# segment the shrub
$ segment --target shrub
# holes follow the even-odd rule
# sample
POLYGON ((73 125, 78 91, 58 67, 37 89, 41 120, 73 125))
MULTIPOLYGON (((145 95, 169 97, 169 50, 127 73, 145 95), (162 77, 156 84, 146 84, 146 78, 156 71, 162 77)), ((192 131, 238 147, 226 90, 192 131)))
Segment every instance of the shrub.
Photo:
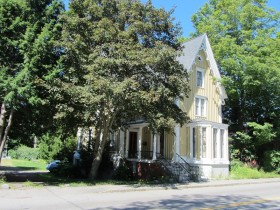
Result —
POLYGON ((64 160, 72 161, 73 151, 74 151, 76 146, 76 142, 75 138, 70 137, 66 139, 63 141, 60 134, 51 135, 48 133, 39 138, 39 142, 38 146, 39 150, 39 154, 40 158, 49 161, 57 159, 64 160))
POLYGON ((234 159, 234 160, 231 161, 231 178, 236 179, 249 179, 268 178, 279 178, 279 174, 278 176, 275 172, 269 173, 267 173, 262 170, 258 170, 257 168, 252 168, 247 166, 247 164, 245 164, 240 161, 234 159))
POLYGON ((59 168, 53 171, 53 172, 56 176, 68 178, 80 178, 82 177, 81 173, 81 170, 79 166, 76 166, 71 163, 67 162, 63 162, 61 163, 59 168))
POLYGON ((275 172, 280 173, 280 151, 272 150, 268 151, 267 150, 264 154, 263 169, 266 171, 277 171, 275 172))
POLYGON ((55 157, 60 151, 62 146, 62 142, 60 138, 60 136, 52 136, 48 133, 39 138, 39 142, 38 146, 39 150, 40 158, 45 160, 48 161, 55 159, 55 157))
POLYGON ((124 181, 122 180, 128 181, 133 179, 132 172, 130 168, 124 163, 125 164, 120 165, 115 171, 113 177, 113 179, 117 180, 121 180, 124 181))
POLYGON ((231 166, 230 164, 231 170, 237 169, 235 168, 242 167, 244 165, 242 161, 241 163, 241 161, 237 159, 233 159, 232 161, 231 159, 231 166))
POLYGON ((9 152, 9 156, 14 159, 32 160, 38 159, 39 157, 39 150, 36 148, 31 148, 24 145, 22 145, 16 148, 17 149, 11 150, 9 152))

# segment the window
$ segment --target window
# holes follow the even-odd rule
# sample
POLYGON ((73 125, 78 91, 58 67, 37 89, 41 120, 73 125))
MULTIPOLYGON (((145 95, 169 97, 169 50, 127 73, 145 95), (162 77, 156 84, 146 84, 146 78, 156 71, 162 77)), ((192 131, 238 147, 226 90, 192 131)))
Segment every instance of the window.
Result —
POLYGON ((224 142, 225 144, 224 139, 224 131, 222 128, 220 131, 220 149, 221 155, 220 153, 222 159, 223 157, 224 159, 224 142))
POLYGON ((215 127, 213 130, 213 158, 217 158, 217 148, 218 150, 217 146, 217 142, 218 144, 217 139, 217 130, 215 127))
POLYGON ((202 158, 206 158, 206 127, 202 127, 202 132, 201 137, 202 139, 201 138, 202 144, 202 158))
POLYGON ((201 116, 205 117, 206 115, 206 98, 200 97, 195 97, 195 115, 197 116, 201 116))
POLYGON ((204 85, 204 71, 202 70, 197 70, 196 73, 196 81, 197 87, 203 87, 204 85))

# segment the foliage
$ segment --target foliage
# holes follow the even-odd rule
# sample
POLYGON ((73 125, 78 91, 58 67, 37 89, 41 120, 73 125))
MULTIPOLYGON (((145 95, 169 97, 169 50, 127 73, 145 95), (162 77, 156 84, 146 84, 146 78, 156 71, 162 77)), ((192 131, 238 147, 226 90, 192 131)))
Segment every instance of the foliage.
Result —
MULTIPOLYGON (((60 37, 61 25, 58 19, 59 15, 63 12, 63 4, 58 0, 36 0, 38 1, 28 0, 24 1, 18 0, 0 0, 0 79, 0 104, 1 108, 0 117, 0 153, 2 153, 4 145, 11 127, 14 114, 17 110, 25 109, 26 106, 33 106, 37 108, 41 105, 47 107, 50 105, 49 98, 49 93, 46 88, 46 86, 52 77, 53 70, 57 68, 57 63, 62 50, 56 47, 56 40, 60 37)), ((29 128, 27 121, 21 118, 20 123, 20 127, 29 128)), ((36 115, 38 116, 38 111, 43 109, 31 109, 31 116, 37 111, 36 115)), ((41 121, 40 129, 45 123, 41 121)), ((31 125, 34 126, 33 122, 31 125)))
POLYGON ((80 178, 82 177, 80 167, 78 166, 76 166, 69 162, 65 161, 61 163, 59 168, 53 171, 53 172, 56 176, 68 178, 80 178))
POLYGON ((263 150, 264 146, 271 142, 275 137, 276 136, 272 129, 272 125, 267 123, 263 125, 258 124, 254 122, 250 122, 247 124, 247 128, 246 132, 236 132, 236 133, 232 138, 232 142, 231 142, 234 151, 231 151, 234 157, 245 162, 252 161, 250 160, 257 159, 261 159, 259 158, 263 156, 263 150))
POLYGON ((77 143, 76 136, 72 135, 70 135, 65 138, 62 138, 62 146, 60 151, 55 158, 56 159, 62 160, 66 160, 70 162, 73 162, 73 154, 77 147, 77 143))
POLYGON ((279 175, 280 173, 280 151, 272 150, 268 151, 266 151, 264 155, 264 160, 263 169, 266 171, 276 171, 279 175))
POLYGON ((14 149, 9 151, 9 155, 10 157, 15 159, 30 160, 34 160, 38 159, 39 155, 39 153, 38 149, 34 148, 31 148, 24 145, 22 145, 14 149))
POLYGON ((272 129, 273 127, 272 125, 268 123, 264 123, 264 125, 261 125, 257 123, 253 122, 249 122, 248 125, 252 130, 252 135, 255 140, 254 143, 255 144, 258 146, 261 146, 267 143, 272 141, 276 136, 272 129))
POLYGON ((124 165, 120 165, 115 171, 114 174, 113 179, 118 180, 126 181, 133 180, 133 177, 131 168, 129 168, 126 164, 122 164, 124 165))
POLYGON ((231 164, 231 176, 229 176, 233 179, 250 179, 269 178, 279 178, 280 176, 275 173, 276 172, 267 173, 262 170, 258 170, 257 168, 248 167, 247 165, 237 160, 233 160, 231 164))
POLYGON ((68 137, 67 139, 63 140, 61 135, 59 134, 51 135, 48 133, 39 138, 39 142, 38 146, 39 150, 39 154, 40 158, 49 161, 57 159, 63 160, 65 159, 72 162, 72 157, 76 146, 76 142, 74 137, 68 137))
POLYGON ((1 174, 0 177, 0 184, 2 184, 6 183, 6 177, 5 176, 1 174))
POLYGON ((90 176, 95 179, 101 160, 102 155, 110 130, 123 126, 128 122, 144 118, 155 132, 162 127, 171 128, 176 123, 185 123, 187 119, 186 113, 174 104, 174 99, 186 96, 189 90, 187 70, 186 72, 176 59, 180 53, 181 45, 178 41, 181 31, 179 27, 173 24, 172 11, 167 12, 162 9, 156 9, 149 0, 145 5, 139 0, 95 0, 91 1, 83 0, 72 0, 70 4, 70 10, 62 16, 63 26, 61 46, 65 53, 62 57, 61 64, 64 68, 56 80, 51 90, 59 104, 56 118, 66 122, 74 120, 80 127, 94 126, 96 139, 90 176))
POLYGON ((46 161, 50 161, 55 159, 55 155, 56 157, 60 151, 62 146, 62 142, 60 138, 60 136, 50 136, 48 132, 47 134, 43 135, 39 140, 39 144, 38 146, 40 153, 40 158, 46 160, 46 161))

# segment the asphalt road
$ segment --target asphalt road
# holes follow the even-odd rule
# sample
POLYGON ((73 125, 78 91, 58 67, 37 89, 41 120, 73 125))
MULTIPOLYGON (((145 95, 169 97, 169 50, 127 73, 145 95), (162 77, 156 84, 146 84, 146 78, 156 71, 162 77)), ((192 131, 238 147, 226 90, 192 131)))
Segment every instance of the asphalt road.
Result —
POLYGON ((0 189, 0 209, 6 210, 15 209, 37 209, 41 210, 64 209, 70 210, 87 209, 173 209, 253 209, 280 209, 280 179, 276 179, 272 182, 264 180, 235 182, 231 181, 223 181, 211 183, 183 185, 172 185, 160 187, 114 186, 70 187, 45 187, 29 189, 0 189))

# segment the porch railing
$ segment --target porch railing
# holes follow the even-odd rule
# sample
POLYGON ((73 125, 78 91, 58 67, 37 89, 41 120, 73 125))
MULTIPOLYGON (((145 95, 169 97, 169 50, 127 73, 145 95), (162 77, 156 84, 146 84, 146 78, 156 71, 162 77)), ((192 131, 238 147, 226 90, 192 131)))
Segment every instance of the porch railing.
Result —
MULTIPOLYGON (((167 172, 174 177, 177 181, 181 181, 180 179, 185 176, 185 178, 189 180, 198 181, 199 179, 199 168, 198 166, 194 166, 190 164, 182 157, 177 153, 176 154, 176 159, 177 161, 170 160, 166 158, 161 154, 160 153, 156 153, 156 162, 160 163, 162 167, 164 167, 167 172)), ((141 151, 141 159, 144 160, 152 160, 154 155, 153 151, 141 151)), ((139 155, 139 151, 134 152, 128 151, 128 158, 133 159, 138 159, 139 155)))
POLYGON ((176 155, 178 158, 179 159, 178 164, 180 164, 181 168, 184 169, 185 173, 188 173, 191 179, 195 181, 198 181, 199 177, 199 168, 198 166, 194 166, 190 165, 184 158, 182 158, 177 152, 176 155))
MULTIPOLYGON (((153 158, 153 151, 141 151, 141 159, 143 159, 152 160, 153 158)), ((128 158, 134 159, 138 159, 139 151, 135 152, 128 152, 128 158)), ((162 156, 162 154, 158 153, 156 153, 156 157, 158 158, 162 156)))
MULTIPOLYGON (((151 151, 141 151, 141 159, 152 159, 153 155, 153 152, 151 151)), ((134 152, 130 152, 129 150, 128 154, 128 158, 134 159, 138 159, 139 155, 139 151, 134 152)))

